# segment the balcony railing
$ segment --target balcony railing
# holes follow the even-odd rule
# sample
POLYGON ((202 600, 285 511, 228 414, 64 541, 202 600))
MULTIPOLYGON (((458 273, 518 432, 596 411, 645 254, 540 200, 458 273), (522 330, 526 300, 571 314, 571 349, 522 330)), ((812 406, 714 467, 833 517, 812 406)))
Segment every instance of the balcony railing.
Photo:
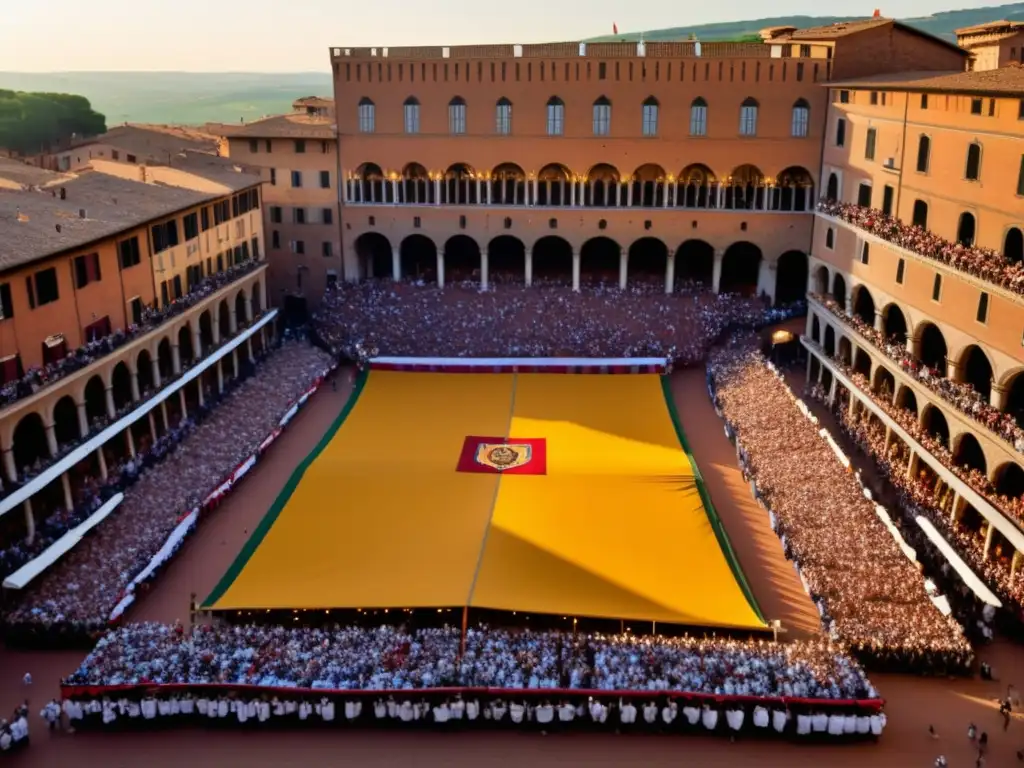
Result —
POLYGON ((827 356, 821 346, 807 337, 802 337, 802 344, 818 356, 831 371, 838 381, 849 389, 852 395, 857 393, 861 400, 887 423, 900 438, 927 463, 940 479, 959 493, 962 498, 997 527, 1011 542, 1016 549, 1024 551, 1024 502, 1021 498, 1013 499, 998 495, 985 476, 976 470, 956 465, 949 450, 935 441, 922 427, 913 413, 875 395, 865 377, 840 361, 827 356))
POLYGON ((204 279, 183 296, 160 308, 143 307, 141 323, 129 325, 127 329, 118 330, 103 338, 91 341, 59 360, 41 367, 32 367, 18 379, 7 383, 0 390, 0 409, 6 408, 19 401, 35 395, 65 378, 109 356, 130 342, 153 331, 191 308, 221 288, 249 274, 265 264, 265 262, 252 260, 238 264, 204 279))
POLYGON ((873 348, 895 362, 906 375, 927 388, 948 404, 966 416, 1016 452, 1024 454, 1024 430, 1011 415, 1000 411, 985 401, 969 383, 953 381, 930 369, 921 361, 913 357, 905 343, 886 339, 884 335, 855 315, 846 314, 831 297, 810 293, 809 297, 853 331, 873 348))
POLYGON ((822 200, 817 205, 817 213, 845 223, 884 241, 915 256, 941 263, 953 270, 1020 296, 1024 295, 1024 260, 1012 260, 1006 256, 990 249, 948 241, 919 226, 906 224, 876 209, 850 203, 822 200))
POLYGON ((682 209, 776 213, 811 213, 813 208, 814 188, 809 185, 777 185, 769 179, 747 184, 727 183, 692 184, 669 178, 646 181, 590 181, 579 179, 547 180, 534 179, 496 180, 478 176, 444 180, 439 176, 429 179, 369 179, 349 177, 342 187, 342 203, 348 206, 367 205, 394 205, 427 207, 458 206, 511 208, 682 209))
POLYGON ((24 478, 24 484, 10 490, 8 494, 0 499, 0 515, 5 514, 41 490, 114 437, 148 414, 158 406, 238 348, 278 315, 277 309, 269 309, 247 326, 241 327, 231 338, 223 338, 218 346, 210 351, 207 356, 195 361, 191 366, 182 368, 181 373, 172 379, 161 383, 161 388, 153 392, 147 397, 131 403, 116 414, 114 419, 105 421, 83 439, 50 459, 49 463, 31 476, 24 478))

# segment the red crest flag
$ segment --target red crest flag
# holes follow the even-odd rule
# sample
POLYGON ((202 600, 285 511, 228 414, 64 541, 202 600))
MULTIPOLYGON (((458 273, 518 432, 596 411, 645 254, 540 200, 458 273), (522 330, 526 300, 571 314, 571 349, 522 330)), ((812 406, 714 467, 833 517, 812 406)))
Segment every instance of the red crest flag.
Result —
POLYGON ((613 34, 618 34, 618 29, 617 24, 613 22, 613 34))

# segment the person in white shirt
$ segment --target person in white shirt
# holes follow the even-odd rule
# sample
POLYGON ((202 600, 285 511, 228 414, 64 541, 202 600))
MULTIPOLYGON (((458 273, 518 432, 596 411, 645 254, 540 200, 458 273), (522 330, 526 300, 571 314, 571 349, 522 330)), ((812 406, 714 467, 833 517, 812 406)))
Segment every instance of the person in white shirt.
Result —
POLYGON ((658 712, 658 706, 656 702, 651 701, 643 706, 643 718, 644 722, 649 728, 653 728, 657 722, 658 712))
POLYGON ((567 701, 563 701, 558 708, 558 714, 559 722, 564 725, 572 722, 575 716, 576 710, 574 705, 567 701))
POLYGON ((678 716, 678 704, 674 699, 669 701, 667 705, 662 708, 661 716, 663 724, 668 728, 671 728, 675 722, 678 716))
POLYGON ((480 714, 481 707, 478 700, 474 699, 466 702, 466 714, 468 722, 473 722, 477 720, 480 714))
POLYGON ((347 721, 352 722, 360 717, 362 709, 362 700, 359 699, 351 700, 345 702, 345 716, 347 721))
POLYGON ((444 727, 450 719, 450 710, 447 701, 442 701, 434 707, 432 711, 434 724, 444 727))
POLYGON ((521 703, 514 701, 509 704, 509 715, 512 723, 518 726, 524 722, 526 714, 526 707, 521 703))
POLYGON ((541 731, 542 735, 546 735, 551 725, 554 721, 555 715, 555 710, 553 706, 549 701, 545 700, 535 709, 535 720, 541 731))

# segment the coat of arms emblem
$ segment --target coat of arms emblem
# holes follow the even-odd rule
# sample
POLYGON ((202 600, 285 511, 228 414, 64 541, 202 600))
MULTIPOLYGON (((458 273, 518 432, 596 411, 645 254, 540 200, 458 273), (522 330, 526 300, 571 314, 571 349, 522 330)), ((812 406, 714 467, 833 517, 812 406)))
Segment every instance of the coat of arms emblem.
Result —
POLYGON ((496 444, 480 443, 477 448, 475 459, 477 463, 491 468, 499 472, 524 466, 532 460, 532 446, 528 444, 496 444))

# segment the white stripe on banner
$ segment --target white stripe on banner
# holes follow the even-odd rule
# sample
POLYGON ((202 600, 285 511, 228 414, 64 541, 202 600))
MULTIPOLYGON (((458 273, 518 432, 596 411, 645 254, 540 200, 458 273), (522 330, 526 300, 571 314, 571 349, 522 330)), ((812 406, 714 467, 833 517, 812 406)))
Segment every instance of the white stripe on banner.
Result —
POLYGON ((284 415, 279 422, 279 426, 284 427, 295 416, 299 409, 298 403, 291 407, 284 415))
POLYGON ((236 469, 232 477, 232 485, 238 483, 256 463, 256 456, 250 456, 247 460, 236 469))
POLYGON ((126 589, 127 593, 115 607, 110 616, 110 622, 118 619, 134 600, 134 591, 136 586, 144 581, 171 557, 180 543, 196 523, 200 509, 196 508, 178 524, 160 549, 153 557, 150 562, 129 584, 126 589))

